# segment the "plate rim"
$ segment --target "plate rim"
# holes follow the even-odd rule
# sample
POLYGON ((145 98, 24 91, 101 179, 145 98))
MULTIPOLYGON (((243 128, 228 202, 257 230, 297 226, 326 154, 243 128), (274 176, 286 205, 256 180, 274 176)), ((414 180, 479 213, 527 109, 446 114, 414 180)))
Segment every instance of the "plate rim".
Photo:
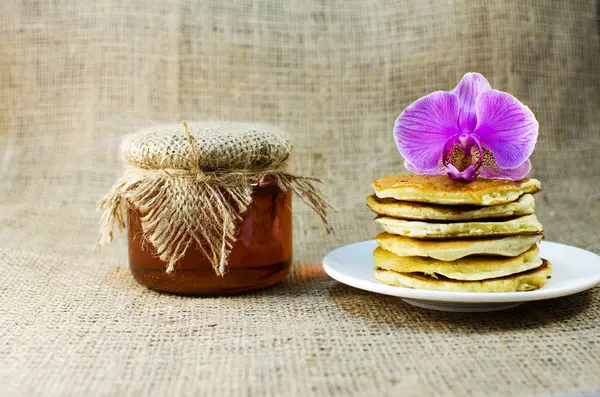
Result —
MULTIPOLYGON (((330 251, 324 258, 322 264, 324 270, 332 279, 355 288, 375 293, 402 298, 433 302, 465 303, 476 304, 502 303, 536 301, 557 298, 576 294, 592 288, 600 283, 600 268, 597 275, 571 287, 567 286, 549 289, 542 288, 534 291, 512 292, 451 292, 413 289, 399 286, 392 286, 376 282, 373 278, 369 280, 361 279, 339 272, 331 264, 336 253, 351 246, 364 245, 376 245, 375 240, 364 240, 364 241, 348 244, 330 251), (360 285, 364 283, 368 285, 360 285)), ((577 247, 565 244, 544 240, 541 243, 542 250, 544 246, 581 251, 587 255, 593 255, 600 263, 600 256, 590 251, 577 247)))

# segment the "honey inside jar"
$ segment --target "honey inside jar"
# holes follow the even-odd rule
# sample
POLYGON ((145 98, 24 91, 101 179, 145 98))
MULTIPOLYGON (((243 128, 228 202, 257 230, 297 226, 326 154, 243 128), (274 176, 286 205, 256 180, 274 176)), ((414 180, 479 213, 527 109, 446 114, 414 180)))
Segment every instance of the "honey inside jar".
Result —
POLYGON ((157 291, 189 295, 223 295, 255 291, 274 285, 283 279, 290 269, 292 257, 292 225, 291 192, 283 191, 274 182, 266 182, 253 187, 252 202, 239 225, 237 239, 227 259, 227 273, 223 276, 217 275, 208 259, 197 245, 190 246, 178 263, 174 271, 170 273, 165 272, 166 264, 157 257, 154 247, 143 238, 139 211, 131 207, 128 212, 129 261, 134 278, 141 284, 157 291))

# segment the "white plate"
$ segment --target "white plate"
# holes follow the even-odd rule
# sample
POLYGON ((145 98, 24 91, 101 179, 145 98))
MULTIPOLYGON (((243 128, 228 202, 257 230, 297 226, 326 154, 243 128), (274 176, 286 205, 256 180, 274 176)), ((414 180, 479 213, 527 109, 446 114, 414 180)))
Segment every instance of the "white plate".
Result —
POLYGON ((524 302, 556 298, 573 294, 589 289, 600 283, 600 256, 582 249, 562 244, 545 241, 541 243, 540 250, 541 256, 552 263, 552 277, 544 287, 538 290, 522 292, 488 293, 451 292, 420 290, 386 285, 378 282, 372 276, 374 265, 372 253, 376 246, 376 241, 370 240, 345 246, 332 251, 324 258, 323 267, 327 274, 337 281, 363 290, 400 297, 406 302, 415 306, 436 310, 459 312, 478 312, 500 310, 514 307, 524 302))

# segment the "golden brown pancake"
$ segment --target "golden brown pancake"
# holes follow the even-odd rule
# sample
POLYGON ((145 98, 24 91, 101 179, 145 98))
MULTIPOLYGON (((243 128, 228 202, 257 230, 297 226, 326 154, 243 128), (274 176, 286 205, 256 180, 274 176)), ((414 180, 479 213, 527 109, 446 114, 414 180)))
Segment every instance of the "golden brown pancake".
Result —
POLYGON ((517 256, 529 250, 533 245, 542 240, 543 235, 539 234, 535 235, 524 235, 463 239, 443 240, 439 239, 435 240, 430 240, 418 239, 390 234, 385 232, 380 234, 376 237, 376 241, 380 247, 399 256, 413 256, 430 257, 438 260, 447 261, 451 261, 471 255, 495 255, 511 257, 517 256))
POLYGON ((548 260, 543 260, 543 264, 539 267, 525 272, 504 277, 477 281, 459 281, 441 277, 437 278, 417 273, 400 273, 393 271, 375 268, 373 272, 374 278, 378 281, 388 285, 427 290, 432 290, 452 292, 509 292, 528 291, 538 289, 544 286, 551 277, 551 264, 548 260))
POLYGON ((482 280, 502 277, 527 271, 542 265, 537 245, 533 245, 527 252, 515 257, 485 256, 470 256, 451 261, 441 261, 433 258, 414 256, 398 256, 379 247, 373 251, 375 266, 383 270, 388 270, 400 273, 420 273, 435 277, 440 275, 450 279, 467 281, 482 280))
POLYGON ((535 215, 528 215, 508 220, 496 221, 483 221, 467 222, 445 223, 440 222, 436 223, 417 221, 409 221, 387 217, 380 217, 376 219, 386 232, 402 236, 417 238, 444 239, 452 239, 466 237, 505 236, 511 235, 534 234, 539 234, 543 232, 543 228, 535 215))
POLYGON ((525 194, 516 201, 509 203, 490 206, 446 206, 431 204, 402 201, 398 201, 393 199, 379 199, 376 195, 372 195, 367 198, 367 205, 375 214, 411 220, 443 220, 452 221, 500 218, 533 214, 535 206, 535 200, 531 194, 525 194))
POLYGON ((541 183, 537 180, 528 178, 517 181, 476 179, 475 181, 469 182, 458 180, 454 180, 445 175, 435 176, 402 174, 383 177, 373 182, 372 185, 378 198, 391 198, 402 201, 420 202, 447 205, 477 205, 486 206, 503 204, 515 201, 522 195, 528 193, 535 193, 541 189, 541 183))

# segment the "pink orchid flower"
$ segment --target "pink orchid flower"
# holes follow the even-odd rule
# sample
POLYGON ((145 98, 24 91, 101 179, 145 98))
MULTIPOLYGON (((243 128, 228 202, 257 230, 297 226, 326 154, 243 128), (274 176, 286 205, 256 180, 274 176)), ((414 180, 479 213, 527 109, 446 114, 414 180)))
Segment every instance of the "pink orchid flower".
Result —
POLYGON ((406 108, 396 120, 394 131, 395 142, 401 154, 405 159, 405 166, 411 172, 429 175, 441 175, 448 174, 451 178, 472 181, 479 176, 490 179, 501 179, 516 180, 525 177, 531 169, 529 158, 533 151, 537 138, 539 125, 532 111, 510 94, 492 89, 489 83, 483 75, 476 73, 467 73, 452 92, 439 91, 434 92, 419 99, 406 108))

